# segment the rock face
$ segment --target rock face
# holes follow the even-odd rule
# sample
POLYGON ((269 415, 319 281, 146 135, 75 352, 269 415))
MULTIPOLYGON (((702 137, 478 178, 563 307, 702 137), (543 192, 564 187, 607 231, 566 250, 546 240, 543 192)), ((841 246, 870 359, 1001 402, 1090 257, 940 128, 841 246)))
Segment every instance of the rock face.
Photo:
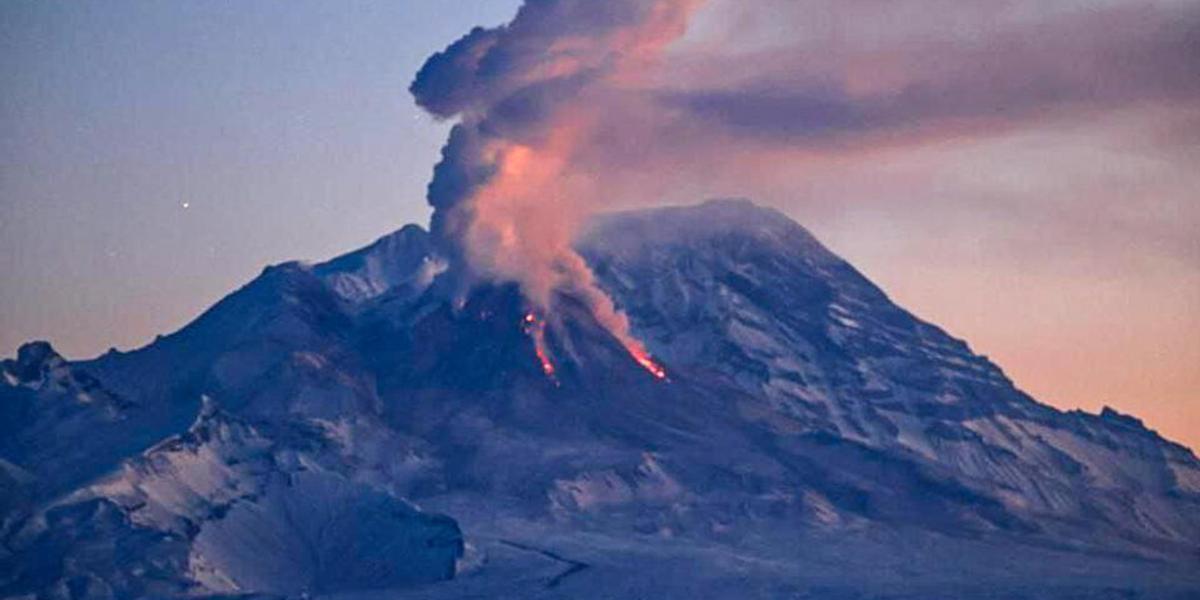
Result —
POLYGON ((44 343, 26 346, 4 366, 0 393, 1 597, 152 597, 256 594, 385 597, 399 590, 413 597, 822 597, 1189 597, 1200 589, 1200 464, 1190 450, 1164 440, 1134 418, 1107 409, 1100 415, 1056 411, 1021 393, 999 368, 935 326, 915 318, 784 215, 738 200, 700 205, 607 216, 596 221, 578 247, 669 375, 661 381, 640 367, 574 297, 563 295, 545 336, 556 374, 545 376, 524 322, 529 307, 511 284, 482 284, 459 298, 438 283, 444 266, 425 231, 411 225, 362 250, 314 267, 293 262, 271 268, 180 331, 139 350, 78 362, 65 361, 44 343))

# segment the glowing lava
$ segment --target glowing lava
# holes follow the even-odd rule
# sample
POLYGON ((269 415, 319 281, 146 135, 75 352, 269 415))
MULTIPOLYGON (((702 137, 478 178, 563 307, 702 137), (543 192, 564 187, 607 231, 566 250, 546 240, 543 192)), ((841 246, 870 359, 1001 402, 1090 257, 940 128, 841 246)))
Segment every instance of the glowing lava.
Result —
POLYGON ((535 338, 535 352, 544 373, 549 377, 553 377, 555 373, 555 368, 548 356, 544 348, 544 336, 538 334, 535 338))
POLYGON ((645 350, 637 347, 627 347, 628 350, 636 362, 655 377, 661 380, 666 380, 667 376, 664 368, 653 360, 645 350))
MULTIPOLYGON (((528 312, 521 321, 524 332, 531 337, 534 342, 535 354, 544 374, 557 383, 555 376, 556 370, 546 345, 546 323, 533 312, 528 312)), ((667 374, 664 368, 653 359, 637 340, 629 338, 623 339, 619 338, 626 350, 636 363, 656 378, 660 380, 667 380, 667 374)))
POLYGON ((523 320, 526 333, 530 335, 534 342, 535 354, 540 364, 544 374, 549 378, 554 379, 555 369, 545 345, 545 323, 537 318, 534 313, 528 313, 523 320))

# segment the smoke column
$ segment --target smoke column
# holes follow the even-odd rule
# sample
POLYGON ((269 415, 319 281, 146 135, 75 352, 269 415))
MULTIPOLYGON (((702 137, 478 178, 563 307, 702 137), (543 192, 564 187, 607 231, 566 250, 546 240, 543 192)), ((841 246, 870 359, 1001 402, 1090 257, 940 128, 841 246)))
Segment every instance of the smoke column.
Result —
POLYGON ((618 105, 620 96, 661 54, 667 45, 684 34, 687 20, 702 0, 527 0, 509 24, 491 29, 477 28, 427 60, 410 88, 419 105, 438 118, 457 119, 428 188, 428 200, 434 209, 431 229, 465 279, 487 278, 517 282, 538 311, 550 315, 555 291, 567 291, 585 300, 598 321, 610 330, 643 367, 661 379, 665 375, 631 334, 627 319, 596 285, 589 267, 570 245, 577 227, 593 208, 598 194, 592 174, 572 169, 575 154, 596 135, 600 115, 618 105))

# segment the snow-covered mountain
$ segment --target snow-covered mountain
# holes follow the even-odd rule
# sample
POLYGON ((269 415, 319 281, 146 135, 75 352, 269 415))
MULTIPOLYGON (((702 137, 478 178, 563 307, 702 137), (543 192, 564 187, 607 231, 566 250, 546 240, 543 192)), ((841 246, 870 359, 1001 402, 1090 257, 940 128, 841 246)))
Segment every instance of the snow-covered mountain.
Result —
POLYGON ((529 308, 514 285, 488 283, 459 298, 438 283, 446 267, 425 230, 411 225, 351 254, 317 265, 289 263, 269 268, 181 330, 139 350, 72 363, 44 343, 28 344, 0 367, 0 596, 50 598, 224 596, 607 598, 1128 598, 1190 598, 1200 594, 1200 460, 1124 414, 1060 412, 1024 395, 999 368, 938 328, 912 316, 787 217, 744 201, 610 215, 595 221, 578 248, 669 376, 661 381, 640 367, 576 299, 564 294, 545 338, 556 365, 552 379, 542 371, 525 319, 529 308))

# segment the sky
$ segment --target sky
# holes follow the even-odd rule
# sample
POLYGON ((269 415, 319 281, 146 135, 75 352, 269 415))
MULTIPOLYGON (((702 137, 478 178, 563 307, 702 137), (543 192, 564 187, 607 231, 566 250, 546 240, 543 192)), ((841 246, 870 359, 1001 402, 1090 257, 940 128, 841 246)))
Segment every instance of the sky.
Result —
MULTIPOLYGON (((568 163, 584 212, 743 195, 782 209, 884 288, 900 305, 945 328, 1000 364, 1022 389, 1055 406, 1095 411, 1106 405, 1140 416, 1172 439, 1200 448, 1200 167, 1200 10, 1188 0, 859 0, 711 0, 707 3, 661 0, 687 7, 687 30, 638 28, 647 61, 610 68, 570 89, 537 96, 550 108, 534 118, 503 121, 516 138, 539 129, 573 131, 568 163)), ((0 11, 0 354, 10 354, 26 339, 49 339, 70 358, 135 347, 178 328, 272 262, 331 258, 408 223, 429 221, 425 192, 453 120, 495 119, 512 88, 507 81, 468 81, 476 97, 457 98, 463 72, 429 70, 420 108, 408 88, 427 59, 477 26, 497 26, 517 13, 517 0, 410 0, 402 2, 6 2, 0 11)), ((568 30, 589 56, 632 39, 601 14, 593 21, 537 21, 511 42, 510 64, 528 66, 568 30)))

